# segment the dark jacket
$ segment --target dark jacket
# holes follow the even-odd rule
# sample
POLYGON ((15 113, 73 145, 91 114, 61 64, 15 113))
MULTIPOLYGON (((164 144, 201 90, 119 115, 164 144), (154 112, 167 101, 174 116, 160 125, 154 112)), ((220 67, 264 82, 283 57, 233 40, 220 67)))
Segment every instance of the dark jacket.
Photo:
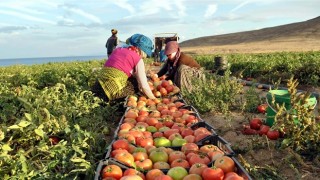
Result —
POLYGON ((159 78, 160 77, 164 75, 167 74, 167 78, 165 79, 169 79, 173 80, 179 66, 182 65, 182 64, 190 67, 201 68, 201 66, 190 56, 181 52, 181 54, 179 58, 176 66, 174 68, 173 64, 174 62, 168 59, 157 74, 159 78))
POLYGON ((118 44, 118 39, 116 35, 113 35, 109 38, 108 39, 105 46, 107 49, 107 53, 109 54, 113 53, 112 52, 118 44))

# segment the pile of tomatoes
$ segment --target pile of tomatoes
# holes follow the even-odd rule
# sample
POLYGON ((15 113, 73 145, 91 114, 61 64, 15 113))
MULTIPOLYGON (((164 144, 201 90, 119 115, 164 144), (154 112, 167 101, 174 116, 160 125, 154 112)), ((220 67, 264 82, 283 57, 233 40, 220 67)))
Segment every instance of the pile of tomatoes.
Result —
MULTIPOLYGON (((114 139, 110 145, 105 157, 104 164, 101 165, 97 179, 110 180, 167 180, 183 180, 246 179, 250 179, 249 176, 233 156, 234 153, 227 143, 221 137, 217 135, 212 127, 202 120, 197 112, 192 106, 188 106, 179 95, 170 95, 161 93, 161 97, 157 99, 149 99, 143 96, 129 96, 125 102, 127 109, 124 114, 115 133, 114 139)), ((156 81, 160 89, 171 86, 169 82, 165 80, 156 81)))
POLYGON ((270 128, 271 127, 263 123, 263 120, 260 118, 253 118, 252 120, 251 118, 249 125, 244 125, 244 127, 242 131, 243 134, 248 135, 258 135, 262 136, 264 135, 268 137, 268 139, 273 140, 277 140, 278 138, 282 136, 282 135, 278 130, 274 130, 270 128))

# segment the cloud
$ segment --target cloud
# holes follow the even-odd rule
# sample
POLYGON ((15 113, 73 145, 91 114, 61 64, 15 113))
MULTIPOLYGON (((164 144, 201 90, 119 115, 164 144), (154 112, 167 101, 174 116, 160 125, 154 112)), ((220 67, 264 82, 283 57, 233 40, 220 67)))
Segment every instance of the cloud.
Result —
POLYGON ((11 33, 17 31, 26 30, 29 28, 25 26, 6 26, 4 27, 0 27, 0 33, 11 33))
POLYGON ((95 23, 102 24, 102 22, 99 17, 96 16, 92 14, 86 12, 78 8, 74 7, 70 5, 62 5, 63 6, 60 6, 66 10, 81 16, 94 22, 95 23))
POLYGON ((124 9, 128 10, 131 14, 135 13, 135 11, 134 7, 130 4, 129 5, 128 0, 118 0, 114 2, 114 4, 124 9))
POLYGON ((46 20, 48 19, 38 18, 39 17, 29 15, 22 13, 12 11, 0 10, 0 14, 3 14, 16 17, 19 18, 31 21, 39 22, 44 23, 55 25, 56 23, 54 21, 46 20))
POLYGON ((246 1, 242 2, 239 4, 234 8, 229 12, 233 12, 237 10, 250 3, 252 1, 248 0, 250 1, 246 1))
POLYGON ((209 5, 205 13, 204 18, 209 18, 215 13, 217 9, 217 5, 216 4, 212 4, 210 5, 209 5))
POLYGON ((22 5, 12 4, 4 4, 0 6, 8 9, 12 9, 16 11, 20 11, 20 12, 36 15, 40 15, 44 13, 37 10, 24 7, 22 5))
POLYGON ((184 1, 185 0, 176 0, 174 1, 176 5, 178 10, 179 10, 178 13, 179 16, 182 17, 186 16, 186 7, 184 1))

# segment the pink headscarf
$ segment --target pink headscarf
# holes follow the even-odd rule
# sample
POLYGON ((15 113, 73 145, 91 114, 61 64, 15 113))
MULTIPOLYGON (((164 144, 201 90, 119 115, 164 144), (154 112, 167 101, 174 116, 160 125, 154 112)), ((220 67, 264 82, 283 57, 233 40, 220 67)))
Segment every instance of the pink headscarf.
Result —
POLYGON ((167 55, 171 54, 175 52, 177 52, 175 57, 173 66, 177 66, 176 65, 180 56, 180 49, 177 41, 171 41, 167 43, 165 49, 165 54, 167 55))

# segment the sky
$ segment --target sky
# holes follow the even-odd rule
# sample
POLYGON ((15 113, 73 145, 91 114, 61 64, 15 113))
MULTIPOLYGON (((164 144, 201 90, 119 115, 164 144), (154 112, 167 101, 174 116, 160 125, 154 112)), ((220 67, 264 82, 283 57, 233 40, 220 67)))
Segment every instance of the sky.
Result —
POLYGON ((106 55, 105 42, 111 34, 111 29, 117 29, 119 39, 123 41, 135 33, 143 34, 153 39, 157 33, 177 33, 180 38, 179 42, 200 37, 254 30, 286 24, 305 21, 320 16, 320 0, 314 0, 193 0, 0 0, 0 59, 13 58, 76 56, 85 56, 106 55))

